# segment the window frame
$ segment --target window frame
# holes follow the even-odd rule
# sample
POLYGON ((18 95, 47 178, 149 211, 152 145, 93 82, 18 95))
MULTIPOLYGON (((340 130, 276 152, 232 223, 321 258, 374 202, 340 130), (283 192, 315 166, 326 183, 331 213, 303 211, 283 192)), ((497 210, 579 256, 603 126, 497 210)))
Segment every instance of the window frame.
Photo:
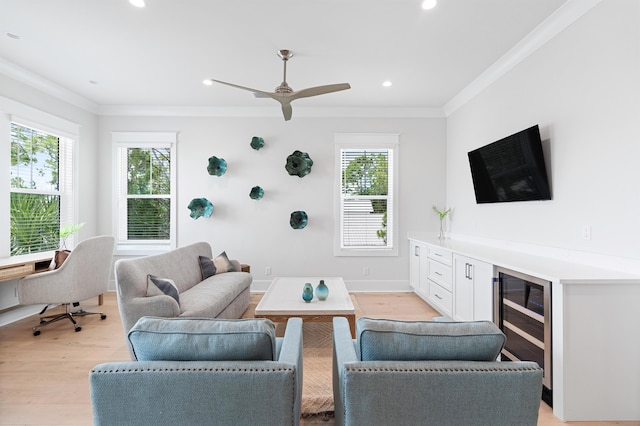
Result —
POLYGON ((113 234, 116 238, 115 254, 120 255, 144 255, 167 251, 176 248, 177 208, 176 158, 177 140, 177 132, 112 132, 113 183, 112 200, 113 211, 112 216, 112 222, 113 234), (170 193, 168 198, 170 202, 170 217, 169 240, 129 240, 122 236, 123 232, 120 228, 120 222, 127 219, 122 217, 123 211, 126 216, 126 205, 123 209, 122 203, 128 199, 128 194, 120 192, 124 189, 126 193, 127 182, 126 169, 121 169, 121 150, 130 148, 170 148, 170 193))
MULTIPOLYGON (((77 149, 81 127, 78 124, 7 98, 0 96, 0 149, 8 153, 11 148, 11 123, 26 127, 58 137, 65 146, 67 152, 61 151, 59 157, 59 187, 57 192, 60 196, 60 226, 78 223, 79 212, 78 172, 77 149)), ((6 202, 6 207, 0 208, 0 258, 20 257, 24 255, 11 256, 10 237, 10 222, 11 218, 10 203, 6 202)), ((8 201, 12 192, 23 192, 12 190, 10 183, 11 175, 11 155, 5 155, 0 162, 0 176, 7 184, 0 189, 0 197, 8 201)), ((68 237, 66 244, 68 249, 74 248, 77 234, 68 237)), ((37 253, 53 253, 53 250, 45 250, 37 253)))
POLYGON ((398 166, 400 141, 399 134, 393 133, 335 133, 334 137, 335 149, 335 191, 334 214, 335 218, 334 239, 334 256, 363 256, 367 257, 384 256, 398 256, 399 251, 398 236, 398 206, 399 170, 398 166), (375 150, 384 149, 390 151, 390 160, 388 164, 390 170, 391 188, 390 201, 387 205, 387 212, 391 211, 391 223, 387 225, 387 237, 391 239, 386 242, 390 247, 351 248, 343 246, 342 241, 343 232, 342 189, 342 150, 367 150, 375 150))

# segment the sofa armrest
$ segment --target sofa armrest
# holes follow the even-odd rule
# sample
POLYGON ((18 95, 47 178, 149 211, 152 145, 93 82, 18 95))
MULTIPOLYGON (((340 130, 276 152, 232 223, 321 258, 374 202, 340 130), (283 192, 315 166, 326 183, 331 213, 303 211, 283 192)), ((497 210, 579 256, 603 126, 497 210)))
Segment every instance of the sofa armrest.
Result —
POLYGON ((298 402, 294 399, 296 371, 288 364, 272 361, 149 361, 145 362, 115 362, 97 365, 92 370, 89 377, 95 425, 157 425, 194 424, 227 425, 231 424, 298 425, 300 412, 295 407, 298 402))
POLYGON ((343 366, 348 362, 354 362, 358 361, 355 342, 352 336, 350 327, 347 319, 343 317, 334 317, 333 322, 333 365, 332 369, 333 379, 334 413, 337 425, 344 424, 344 397, 343 390, 340 384, 343 378, 343 366))
POLYGON ((179 316, 181 311, 179 305, 174 298, 166 295, 159 295, 147 297, 135 297, 125 300, 118 296, 119 302, 119 308, 125 336, 140 318, 144 316, 153 316, 169 318, 179 316))

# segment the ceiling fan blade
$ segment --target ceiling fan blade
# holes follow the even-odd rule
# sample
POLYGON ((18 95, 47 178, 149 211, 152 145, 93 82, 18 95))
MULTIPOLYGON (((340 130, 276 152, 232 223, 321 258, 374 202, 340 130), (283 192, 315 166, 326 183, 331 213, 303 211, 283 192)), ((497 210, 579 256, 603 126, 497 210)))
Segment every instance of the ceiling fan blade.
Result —
POLYGON ((295 92, 291 93, 288 97, 292 100, 302 98, 310 97, 335 92, 350 89, 351 87, 349 83, 339 83, 341 84, 336 84, 320 86, 305 89, 295 92))
POLYGON ((282 110, 284 117, 285 121, 289 121, 291 119, 292 115, 292 107, 290 103, 288 102, 281 102, 282 106, 282 110))
POLYGON ((257 98, 259 94, 260 96, 258 97, 272 97, 272 93, 262 91, 255 89, 242 86, 226 82, 213 79, 211 79, 211 81, 219 83, 225 85, 248 91, 253 92, 257 98))

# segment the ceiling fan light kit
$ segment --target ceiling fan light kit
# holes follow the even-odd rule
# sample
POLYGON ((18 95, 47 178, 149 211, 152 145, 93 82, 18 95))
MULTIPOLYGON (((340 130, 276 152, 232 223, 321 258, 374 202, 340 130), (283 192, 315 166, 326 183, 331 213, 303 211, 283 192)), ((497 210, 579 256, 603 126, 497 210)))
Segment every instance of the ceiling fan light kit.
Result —
POLYGON ((283 75, 283 82, 272 92, 268 92, 250 88, 214 79, 205 80, 203 84, 210 85, 214 82, 253 92, 255 97, 262 98, 268 97, 278 101, 281 105, 285 121, 291 120, 292 112, 291 102, 297 99, 321 95, 349 89, 351 88, 350 83, 343 83, 319 86, 303 89, 299 91, 295 91, 287 84, 286 77, 286 66, 289 59, 293 56, 293 52, 287 49, 283 49, 278 52, 278 56, 282 59, 284 68, 283 75))

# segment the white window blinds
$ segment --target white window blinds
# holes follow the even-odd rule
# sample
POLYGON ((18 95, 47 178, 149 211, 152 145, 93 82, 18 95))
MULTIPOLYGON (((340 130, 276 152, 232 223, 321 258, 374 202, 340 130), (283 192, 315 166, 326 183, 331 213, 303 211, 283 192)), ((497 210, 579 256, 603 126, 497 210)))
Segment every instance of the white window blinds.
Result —
POLYGON ((333 254, 349 256, 363 256, 398 255, 395 240, 397 226, 395 222, 396 213, 395 190, 397 184, 395 175, 398 135, 379 135, 341 134, 336 137, 337 171, 337 180, 338 185, 336 243, 333 254))

